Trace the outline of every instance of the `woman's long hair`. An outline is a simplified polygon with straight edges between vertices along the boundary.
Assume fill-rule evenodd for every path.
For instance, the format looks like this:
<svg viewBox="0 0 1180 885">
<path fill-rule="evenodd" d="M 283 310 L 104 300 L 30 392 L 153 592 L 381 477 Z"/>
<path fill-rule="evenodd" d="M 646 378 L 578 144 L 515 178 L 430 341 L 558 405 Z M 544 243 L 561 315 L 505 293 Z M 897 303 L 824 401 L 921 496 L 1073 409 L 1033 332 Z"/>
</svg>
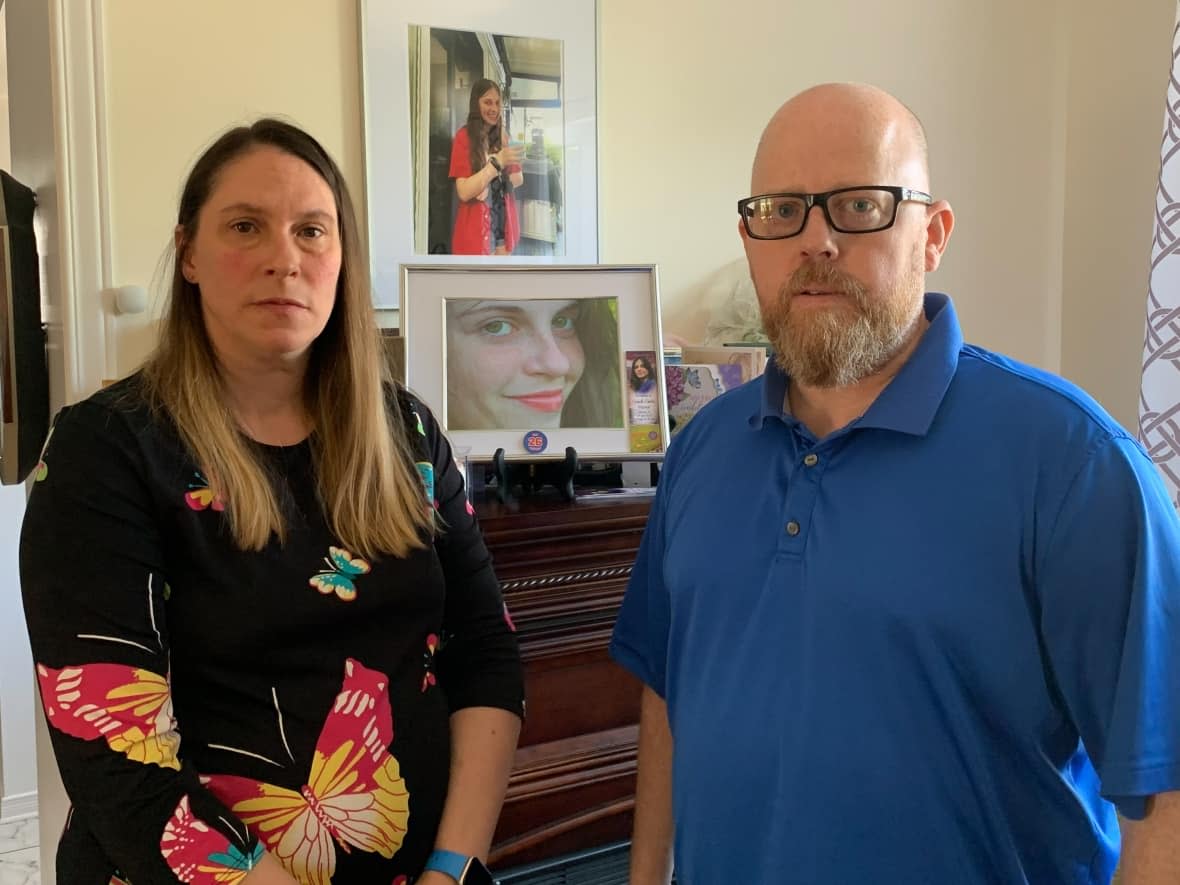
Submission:
<svg viewBox="0 0 1180 885">
<path fill-rule="evenodd" d="M 617 306 L 612 298 L 592 298 L 579 301 L 580 307 L 576 326 L 585 357 L 585 367 L 581 377 L 571 393 L 561 417 L 561 427 L 623 427 L 619 337 L 618 333 Z"/>
<path fill-rule="evenodd" d="M 311 443 L 319 496 L 330 529 L 351 552 L 371 557 L 383 552 L 400 556 L 425 545 L 430 527 L 429 510 L 396 398 L 385 395 L 393 386 L 382 354 L 351 197 L 337 165 L 317 141 L 295 126 L 275 119 L 260 119 L 252 125 L 234 128 L 217 139 L 197 161 L 186 182 L 179 205 L 171 287 L 158 346 L 144 366 L 145 391 L 151 407 L 170 418 L 213 489 L 225 499 L 231 534 L 241 550 L 261 550 L 274 534 L 283 542 L 287 529 L 276 491 L 256 445 L 243 434 L 229 407 L 227 387 L 204 322 L 199 286 L 185 280 L 182 268 L 186 252 L 196 235 L 200 211 L 214 190 L 220 172 L 233 161 L 259 147 L 273 147 L 306 162 L 326 181 L 336 200 L 342 256 L 334 306 L 326 327 L 312 345 L 304 387 L 305 406 L 314 426 Z"/>
<path fill-rule="evenodd" d="M 502 122 L 490 128 L 484 123 L 480 109 L 480 100 L 489 90 L 494 90 L 503 98 L 499 85 L 487 78 L 481 78 L 473 84 L 469 99 L 469 111 L 466 124 L 469 144 L 469 160 L 472 175 L 486 164 L 488 155 L 500 151 L 503 141 Z"/>
</svg>

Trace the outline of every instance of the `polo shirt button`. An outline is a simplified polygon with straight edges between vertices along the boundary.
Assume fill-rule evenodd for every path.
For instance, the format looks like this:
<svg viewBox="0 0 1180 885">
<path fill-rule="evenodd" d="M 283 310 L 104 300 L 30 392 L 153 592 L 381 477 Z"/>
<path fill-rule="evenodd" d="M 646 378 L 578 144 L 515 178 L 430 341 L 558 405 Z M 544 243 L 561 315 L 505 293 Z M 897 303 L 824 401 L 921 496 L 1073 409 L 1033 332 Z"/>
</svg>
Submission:
<svg viewBox="0 0 1180 885">
<path fill-rule="evenodd" d="M 799 534 L 800 528 L 798 521 L 791 520 L 786 525 L 786 531 L 788 535 L 795 536 Z"/>
<path fill-rule="evenodd" d="M 815 466 L 819 460 L 818 454 L 810 453 L 805 456 L 803 463 L 809 467 Z"/>
</svg>

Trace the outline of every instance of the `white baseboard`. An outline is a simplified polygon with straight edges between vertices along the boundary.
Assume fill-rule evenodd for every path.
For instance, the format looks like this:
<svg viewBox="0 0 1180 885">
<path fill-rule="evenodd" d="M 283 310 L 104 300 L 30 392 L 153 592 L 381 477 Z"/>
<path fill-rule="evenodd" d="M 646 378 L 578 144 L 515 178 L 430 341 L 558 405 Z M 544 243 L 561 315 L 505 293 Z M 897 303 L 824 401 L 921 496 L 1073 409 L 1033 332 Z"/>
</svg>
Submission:
<svg viewBox="0 0 1180 885">
<path fill-rule="evenodd" d="M 5 822 L 9 820 L 31 816 L 38 814 L 38 795 L 36 791 L 0 797 L 0 822 Z"/>
</svg>

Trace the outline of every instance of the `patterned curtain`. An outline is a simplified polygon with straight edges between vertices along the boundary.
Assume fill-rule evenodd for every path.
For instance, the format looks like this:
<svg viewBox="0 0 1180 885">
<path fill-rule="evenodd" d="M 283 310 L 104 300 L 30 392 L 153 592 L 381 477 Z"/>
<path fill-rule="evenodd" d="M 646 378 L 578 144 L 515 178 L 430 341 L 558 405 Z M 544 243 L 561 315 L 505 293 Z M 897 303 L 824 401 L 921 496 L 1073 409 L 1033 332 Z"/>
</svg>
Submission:
<svg viewBox="0 0 1180 885">
<path fill-rule="evenodd" d="M 1180 5 L 1179 1 L 1168 90 L 1149 284 L 1140 409 L 1139 437 L 1162 472 L 1176 506 L 1180 509 Z"/>
</svg>

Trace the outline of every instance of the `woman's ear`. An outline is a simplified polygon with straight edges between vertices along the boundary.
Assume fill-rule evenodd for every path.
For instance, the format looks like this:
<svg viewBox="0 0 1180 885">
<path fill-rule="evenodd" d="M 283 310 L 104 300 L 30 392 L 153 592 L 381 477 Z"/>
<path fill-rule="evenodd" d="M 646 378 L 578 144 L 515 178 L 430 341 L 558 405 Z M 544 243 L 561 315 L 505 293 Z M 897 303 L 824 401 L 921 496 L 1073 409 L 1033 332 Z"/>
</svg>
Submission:
<svg viewBox="0 0 1180 885">
<path fill-rule="evenodd" d="M 185 280 L 191 283 L 197 283 L 195 269 L 189 259 L 189 250 L 183 226 L 178 224 L 174 230 L 174 248 L 178 257 L 178 262 Z"/>
</svg>

